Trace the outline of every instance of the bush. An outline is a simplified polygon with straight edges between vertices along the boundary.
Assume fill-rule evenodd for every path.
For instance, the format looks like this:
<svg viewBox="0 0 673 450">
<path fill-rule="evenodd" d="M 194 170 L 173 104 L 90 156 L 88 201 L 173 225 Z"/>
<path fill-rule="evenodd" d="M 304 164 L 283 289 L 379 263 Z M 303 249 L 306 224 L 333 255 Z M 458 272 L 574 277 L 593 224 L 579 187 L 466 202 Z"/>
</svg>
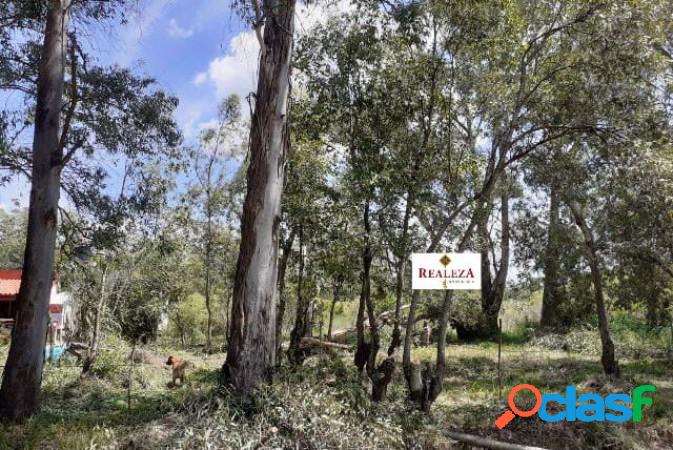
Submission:
<svg viewBox="0 0 673 450">
<path fill-rule="evenodd" d="M 207 315 L 204 297 L 197 293 L 190 295 L 180 303 L 173 307 L 169 319 L 169 323 L 168 334 L 175 339 L 179 340 L 183 345 L 190 345 L 205 339 L 204 330 L 206 329 Z"/>
<path fill-rule="evenodd" d="M 91 369 L 90 374 L 100 378 L 116 381 L 120 379 L 124 371 L 124 367 L 128 364 L 128 357 L 130 350 L 127 343 L 115 336 L 108 336 L 101 344 L 98 355 Z"/>
</svg>

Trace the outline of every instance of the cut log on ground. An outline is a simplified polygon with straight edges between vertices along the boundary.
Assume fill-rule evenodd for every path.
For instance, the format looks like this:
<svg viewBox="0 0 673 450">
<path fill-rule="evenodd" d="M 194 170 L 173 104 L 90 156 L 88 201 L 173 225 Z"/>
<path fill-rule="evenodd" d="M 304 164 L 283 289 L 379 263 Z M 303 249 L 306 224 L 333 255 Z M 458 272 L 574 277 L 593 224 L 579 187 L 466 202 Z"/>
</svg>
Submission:
<svg viewBox="0 0 673 450">
<path fill-rule="evenodd" d="M 487 449 L 498 450 L 546 450 L 546 449 L 539 447 L 516 444 L 499 441 L 479 436 L 459 432 L 447 431 L 446 435 L 452 439 L 471 445 Z"/>
<path fill-rule="evenodd" d="M 333 342 L 343 342 L 347 340 L 351 337 L 355 336 L 357 331 L 355 327 L 350 328 L 345 328 L 336 330 L 332 332 L 332 336 L 330 340 Z M 388 319 L 389 315 L 394 313 L 394 311 L 386 311 L 378 316 L 380 322 L 385 325 L 393 323 Z M 427 320 L 429 317 L 425 314 L 420 314 L 415 319 L 415 324 L 423 320 Z M 364 323 L 365 328 L 369 328 L 369 323 L 367 319 Z M 404 305 L 401 309 L 407 309 L 410 305 Z M 406 318 L 402 319 L 402 323 L 406 323 Z"/>
<path fill-rule="evenodd" d="M 352 346 L 337 343 L 318 339 L 319 338 L 307 337 L 303 337 L 300 343 L 300 347 L 303 349 L 314 348 L 329 348 L 343 350 L 351 350 Z"/>
</svg>

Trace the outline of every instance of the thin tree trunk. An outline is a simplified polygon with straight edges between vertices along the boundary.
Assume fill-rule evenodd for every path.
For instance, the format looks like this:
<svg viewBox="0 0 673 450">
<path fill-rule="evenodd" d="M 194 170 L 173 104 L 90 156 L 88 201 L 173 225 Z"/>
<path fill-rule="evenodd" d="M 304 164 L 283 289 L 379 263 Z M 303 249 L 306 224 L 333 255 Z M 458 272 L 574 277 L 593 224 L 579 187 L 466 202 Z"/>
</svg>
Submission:
<svg viewBox="0 0 673 450">
<path fill-rule="evenodd" d="M 444 297 L 439 324 L 439 334 L 437 342 L 437 346 L 436 361 L 434 371 L 428 366 L 420 375 L 416 377 L 416 390 L 413 394 L 412 398 L 417 402 L 420 409 L 428 414 L 432 405 L 441 392 L 443 383 L 446 365 L 445 347 L 450 313 L 450 307 L 453 296 L 453 291 L 446 290 Z M 417 383 L 420 377 L 420 384 Z"/>
<path fill-rule="evenodd" d="M 557 187 L 553 183 L 550 190 L 549 226 L 547 239 L 547 243 L 544 256 L 544 279 L 543 296 L 540 325 L 544 327 L 554 327 L 559 326 L 558 310 L 561 300 L 561 296 L 559 279 L 560 263 L 560 244 L 559 240 L 560 236 L 559 230 L 560 224 L 560 201 Z"/>
<path fill-rule="evenodd" d="M 567 203 L 574 217 L 576 224 L 583 234 L 584 240 L 584 247 L 589 263 L 594 290 L 596 306 L 599 322 L 599 328 L 602 347 L 602 352 L 601 361 L 606 375 L 610 376 L 619 377 L 620 371 L 609 329 L 609 323 L 605 304 L 599 260 L 592 232 L 583 215 L 580 207 L 576 202 L 570 201 Z"/>
<path fill-rule="evenodd" d="M 388 385 L 392 379 L 395 368 L 395 363 L 393 357 L 389 357 L 377 368 L 376 361 L 380 345 L 380 335 L 377 319 L 371 294 L 371 266 L 373 258 L 373 251 L 371 243 L 370 203 L 367 199 L 363 214 L 363 222 L 365 233 L 364 245 L 362 258 L 363 264 L 362 287 L 360 303 L 366 308 L 370 338 L 367 344 L 364 339 L 364 315 L 359 316 L 358 333 L 358 346 L 355 357 L 356 366 L 362 373 L 362 365 L 366 365 L 366 372 L 372 384 L 372 400 L 376 402 L 383 400 L 386 394 Z"/>
<path fill-rule="evenodd" d="M 277 308 L 276 338 L 276 353 L 277 359 L 276 364 L 281 365 L 282 345 L 282 332 L 287 299 L 286 298 L 286 283 L 285 276 L 290 254 L 296 233 L 294 227 L 290 232 L 290 234 L 283 244 L 282 253 L 279 263 L 278 274 L 279 285 L 278 290 L 279 300 Z"/>
<path fill-rule="evenodd" d="M 205 354 L 210 354 L 212 351 L 212 316 L 211 293 L 211 272 L 213 245 L 214 238 L 212 228 L 213 209 L 212 198 L 212 172 L 216 157 L 216 153 L 213 153 L 210 157 L 207 168 L 206 179 L 206 214 L 205 259 L 205 269 L 204 273 L 205 277 L 205 303 L 207 314 Z"/>
<path fill-rule="evenodd" d="M 481 243 L 482 281 L 481 286 L 481 318 L 474 326 L 466 326 L 460 323 L 456 323 L 457 336 L 463 340 L 491 338 L 497 334 L 498 327 L 497 321 L 504 297 L 509 266 L 510 252 L 509 190 L 507 186 L 503 186 L 504 191 L 501 196 L 501 218 L 500 255 L 499 262 L 494 278 L 491 274 L 490 263 L 490 254 L 491 244 L 488 229 L 488 218 L 490 214 L 491 204 L 487 202 L 485 208 L 478 214 L 477 225 L 479 232 Z"/>
<path fill-rule="evenodd" d="M 408 389 L 409 400 L 416 404 L 419 409 L 429 413 L 431 405 L 441 392 L 445 366 L 445 348 L 446 334 L 450 313 L 450 307 L 452 299 L 452 291 L 446 291 L 440 321 L 440 335 L 437 341 L 437 361 L 434 371 L 428 366 L 424 368 L 420 365 L 411 362 L 411 345 L 413 330 L 413 325 L 415 321 L 415 311 L 420 297 L 419 290 L 413 291 L 406 331 L 403 358 L 403 369 Z M 475 213 L 458 246 L 457 252 L 462 252 L 466 250 L 470 241 L 473 231 L 477 224 L 479 214 Z M 433 252 L 440 241 L 435 239 L 428 248 L 428 252 Z"/>
<path fill-rule="evenodd" d="M 299 225 L 299 247 L 300 245 L 297 290 L 297 300 L 295 321 L 290 338 L 290 346 L 288 350 L 288 359 L 291 364 L 296 366 L 302 364 L 305 354 L 301 347 L 301 339 L 307 335 L 310 322 L 309 316 L 310 302 L 307 302 L 304 293 L 305 256 L 304 247 L 304 230 L 303 225 Z"/>
<path fill-rule="evenodd" d="M 487 208 L 480 214 L 480 219 L 477 226 L 478 230 L 480 244 L 481 264 L 481 274 L 482 278 L 481 283 L 481 293 L 482 310 L 487 309 L 484 307 L 488 304 L 488 300 L 492 295 L 493 281 L 491 277 L 490 258 L 490 239 L 488 227 L 489 218 L 491 213 L 491 205 L 489 201 Z"/>
<path fill-rule="evenodd" d="M 401 243 L 402 251 L 400 252 L 396 275 L 396 289 L 395 291 L 396 297 L 394 323 L 391 342 L 388 351 L 388 356 L 392 355 L 395 351 L 402 343 L 400 326 L 401 318 L 401 311 L 404 288 L 404 278 L 406 270 L 406 265 L 408 256 L 407 241 L 408 231 L 412 208 L 413 198 L 411 189 L 408 193 L 402 229 Z"/>
<path fill-rule="evenodd" d="M 410 252 L 409 245 L 409 225 L 412 211 L 415 206 L 416 193 L 418 192 L 417 179 L 422 165 L 429 151 L 429 145 L 431 137 L 437 90 L 437 79 L 439 64 L 435 63 L 438 46 L 438 24 L 434 19 L 432 25 L 433 29 L 432 54 L 433 62 L 430 74 L 430 92 L 428 108 L 424 113 L 428 120 L 423 122 L 423 139 L 422 146 L 417 150 L 411 174 L 411 183 L 407 192 L 407 199 L 401 237 L 402 249 L 396 275 L 396 301 L 394 325 L 391 343 L 388 350 L 388 355 L 391 356 L 402 343 L 400 326 L 401 320 L 401 309 L 407 260 Z"/>
<path fill-rule="evenodd" d="M 83 363 L 82 371 L 82 375 L 86 375 L 90 370 L 95 362 L 98 354 L 98 350 L 100 330 L 102 321 L 102 317 L 104 313 L 106 296 L 105 287 L 107 271 L 107 268 L 105 267 L 102 274 L 101 281 L 101 286 L 99 294 L 99 299 L 94 317 L 93 332 L 86 358 Z"/>
<path fill-rule="evenodd" d="M 378 326 L 378 321 L 375 312 L 372 298 L 370 294 L 366 298 L 366 302 L 369 324 L 370 336 L 369 351 L 367 363 L 367 372 L 372 384 L 372 400 L 376 402 L 382 401 L 385 397 L 387 393 L 387 388 L 392 379 L 396 366 L 394 358 L 390 356 L 383 361 L 377 368 L 376 365 L 376 360 L 380 346 L 380 332 Z"/>
<path fill-rule="evenodd" d="M 373 258 L 371 246 L 369 239 L 369 224 L 370 202 L 367 198 L 364 208 L 363 215 L 363 221 L 365 229 L 365 241 L 362 253 L 362 268 L 361 291 L 356 322 L 357 340 L 357 345 L 354 357 L 354 362 L 360 373 L 362 375 L 368 360 L 371 349 L 371 345 L 365 342 L 365 312 L 370 294 L 370 277 L 371 263 Z"/>
<path fill-rule="evenodd" d="M 332 336 L 333 326 L 333 322 L 335 310 L 336 305 L 340 299 L 341 287 L 341 280 L 337 280 L 337 282 L 334 289 L 334 293 L 330 307 L 328 327 L 327 336 L 327 340 L 331 340 Z"/>
<path fill-rule="evenodd" d="M 500 254 L 500 261 L 496 275 L 492 287 L 491 294 L 485 307 L 484 312 L 487 318 L 488 333 L 491 337 L 496 334 L 498 329 L 498 318 L 504 297 L 508 272 L 510 256 L 510 232 L 509 209 L 509 193 L 508 186 L 505 186 L 501 198 L 501 219 Z"/>
<path fill-rule="evenodd" d="M 288 134 L 287 119 L 294 23 L 295 0 L 263 0 L 265 22 L 263 40 L 261 44 L 259 75 L 255 108 L 251 121 L 249 166 L 247 174 L 247 189 L 241 225 L 241 241 L 235 279 L 227 358 L 222 369 L 222 381 L 233 386 L 238 392 L 247 396 L 264 379 L 270 379 L 270 371 L 274 367 L 276 346 L 275 341 L 276 312 L 274 303 L 277 278 L 278 229 L 280 220 L 280 211 L 285 172 L 285 152 L 287 148 Z"/>
<path fill-rule="evenodd" d="M 210 269 L 209 264 L 210 256 L 207 256 L 206 260 L 205 281 L 205 304 L 207 313 L 206 334 L 206 338 L 205 353 L 210 355 L 212 348 L 212 319 L 211 296 L 211 284 Z M 210 249 L 206 251 L 209 255 Z M 209 242 L 206 247 L 210 247 Z"/>
<path fill-rule="evenodd" d="M 63 104 L 66 41 L 70 0 L 51 0 L 48 4 L 44 43 L 41 52 L 36 103 L 30 200 L 27 238 L 21 284 L 17 300 L 16 318 L 8 357 L 0 390 L 0 418 L 7 420 L 20 420 L 31 416 L 38 411 L 40 402 L 39 396 L 44 360 L 44 347 L 49 319 L 48 307 L 53 278 L 54 253 L 57 230 L 57 216 L 63 155 L 60 132 L 61 113 Z"/>
</svg>

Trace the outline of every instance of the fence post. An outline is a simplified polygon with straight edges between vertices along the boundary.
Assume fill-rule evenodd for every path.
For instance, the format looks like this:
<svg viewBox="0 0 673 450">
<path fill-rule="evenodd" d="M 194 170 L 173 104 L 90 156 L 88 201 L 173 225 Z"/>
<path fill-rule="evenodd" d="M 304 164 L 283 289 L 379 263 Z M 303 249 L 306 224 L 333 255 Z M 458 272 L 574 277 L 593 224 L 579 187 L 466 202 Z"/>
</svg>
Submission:
<svg viewBox="0 0 673 450">
<path fill-rule="evenodd" d="M 501 358 L 502 336 L 502 320 L 500 317 L 498 320 L 498 356 L 497 367 L 498 389 L 498 397 L 502 400 L 502 390 L 501 367 Z"/>
</svg>

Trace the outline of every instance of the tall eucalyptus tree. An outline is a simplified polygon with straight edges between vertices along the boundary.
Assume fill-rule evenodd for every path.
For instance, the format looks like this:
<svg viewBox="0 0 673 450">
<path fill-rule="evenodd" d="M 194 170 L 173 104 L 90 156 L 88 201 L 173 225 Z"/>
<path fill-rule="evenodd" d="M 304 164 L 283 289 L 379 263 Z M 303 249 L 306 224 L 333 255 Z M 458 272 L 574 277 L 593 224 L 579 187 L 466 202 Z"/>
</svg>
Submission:
<svg viewBox="0 0 673 450">
<path fill-rule="evenodd" d="M 269 377 L 276 360 L 276 322 L 275 299 L 277 277 L 278 235 L 288 141 L 288 109 L 296 0 L 255 0 L 251 3 L 255 12 L 253 22 L 260 46 L 259 74 L 254 109 L 251 120 L 249 166 L 247 172 L 247 188 L 241 224 L 241 242 L 234 284 L 227 357 L 222 369 L 223 382 L 232 385 L 239 393 L 247 395 L 265 378 Z"/>
</svg>

